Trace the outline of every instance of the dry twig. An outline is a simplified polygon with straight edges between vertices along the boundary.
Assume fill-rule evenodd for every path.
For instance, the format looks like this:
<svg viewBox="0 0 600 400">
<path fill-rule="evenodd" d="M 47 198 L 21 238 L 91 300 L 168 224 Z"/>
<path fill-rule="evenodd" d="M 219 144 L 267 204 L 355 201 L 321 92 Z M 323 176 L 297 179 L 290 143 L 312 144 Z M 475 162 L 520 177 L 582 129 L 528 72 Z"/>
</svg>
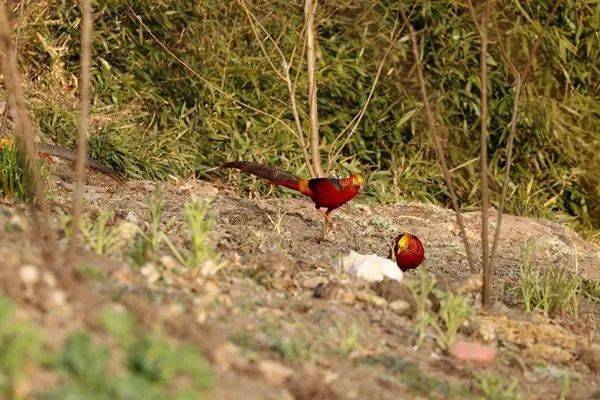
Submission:
<svg viewBox="0 0 600 400">
<path fill-rule="evenodd" d="M 72 235 L 68 250 L 67 259 L 67 267 L 69 271 L 73 271 L 73 265 L 79 243 L 81 216 L 83 205 L 83 190 L 86 168 L 88 141 L 88 129 L 90 101 L 90 74 L 91 52 L 92 30 L 92 13 L 90 0 L 81 0 L 82 21 L 81 24 L 81 50 L 80 73 L 80 113 L 79 117 L 77 158 L 75 175 L 76 179 L 73 195 Z"/>
<path fill-rule="evenodd" d="M 57 269 L 57 243 L 56 234 L 51 226 L 49 208 L 45 196 L 45 188 L 41 176 L 40 168 L 36 161 L 36 156 L 34 140 L 34 130 L 26 108 L 25 96 L 18 70 L 16 53 L 13 49 L 13 43 L 11 39 L 10 23 L 4 1 L 0 3 L 0 53 L 2 53 L 2 65 L 5 85 L 8 95 L 8 107 L 15 125 L 15 132 L 18 137 L 17 142 L 22 168 L 31 177 L 27 181 L 27 191 L 33 219 L 36 226 L 35 232 L 40 240 L 40 246 L 43 258 L 50 268 Z M 37 215 L 36 200 L 41 210 L 41 218 Z"/>
<path fill-rule="evenodd" d="M 412 45 L 412 51 L 415 63 L 420 90 L 425 109 L 429 135 L 435 146 L 438 162 L 442 171 L 450 196 L 453 209 L 454 209 L 462 240 L 465 247 L 467 258 L 471 271 L 476 272 L 476 267 L 473 258 L 470 243 L 466 234 L 466 230 L 463 218 L 460 212 L 457 196 L 454 187 L 444 151 L 441 138 L 437 130 L 434 115 L 428 97 L 423 70 L 421 64 L 416 33 L 405 12 L 400 1 L 399 4 L 399 10 L 405 23 L 409 30 L 409 34 Z"/>
</svg>

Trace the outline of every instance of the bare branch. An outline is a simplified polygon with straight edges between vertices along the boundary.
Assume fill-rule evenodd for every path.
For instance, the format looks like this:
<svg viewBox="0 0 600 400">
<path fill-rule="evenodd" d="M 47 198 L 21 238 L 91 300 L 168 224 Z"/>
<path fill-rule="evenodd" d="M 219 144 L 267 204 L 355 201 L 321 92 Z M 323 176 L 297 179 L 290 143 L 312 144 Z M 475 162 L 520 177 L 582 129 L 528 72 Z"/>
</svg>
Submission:
<svg viewBox="0 0 600 400">
<path fill-rule="evenodd" d="M 29 202 L 37 234 L 41 236 L 40 244 L 42 255 L 49 266 L 57 272 L 57 243 L 56 234 L 51 226 L 49 208 L 45 196 L 45 188 L 41 176 L 39 166 L 36 161 L 36 155 L 34 141 L 33 127 L 27 111 L 24 90 L 21 84 L 20 74 L 18 70 L 16 53 L 13 49 L 13 43 L 11 39 L 10 23 L 4 2 L 0 2 L 0 53 L 2 53 L 2 65 L 5 85 L 8 95 L 8 106 L 15 124 L 15 132 L 18 136 L 17 142 L 22 168 L 32 178 L 27 183 Z M 36 199 L 41 211 L 41 218 L 37 218 Z"/>
<path fill-rule="evenodd" d="M 69 245 L 67 257 L 67 268 L 72 273 L 77 249 L 79 242 L 81 217 L 83 204 L 83 189 L 86 171 L 87 152 L 88 144 L 88 131 L 90 100 L 90 85 L 91 79 L 90 74 L 92 31 L 92 13 L 90 0 L 81 0 L 80 4 L 82 13 L 81 32 L 80 88 L 80 107 L 78 141 L 76 168 L 75 174 L 76 180 L 73 195 L 72 236 Z"/>
<path fill-rule="evenodd" d="M 444 177 L 450 195 L 452 206 L 454 210 L 459 228 L 461 238 L 465 247 L 468 263 L 472 272 L 476 272 L 476 268 L 473 257 L 470 244 L 466 232 L 464 221 L 459 209 L 458 200 L 454 187 L 451 174 L 448 167 L 441 138 L 436 128 L 435 118 L 428 98 L 423 70 L 421 64 L 416 33 L 403 8 L 401 2 L 399 2 L 399 10 L 405 23 L 409 30 L 409 34 L 412 44 L 412 50 L 420 88 L 426 114 L 426 119 L 428 126 L 428 133 L 435 146 L 438 161 Z"/>
<path fill-rule="evenodd" d="M 491 0 L 486 0 L 481 23 L 479 27 L 479 31 L 481 39 L 481 51 L 480 64 L 481 72 L 480 76 L 481 86 L 481 152 L 480 156 L 481 206 L 481 232 L 482 254 L 483 279 L 482 296 L 482 303 L 485 309 L 491 307 L 491 278 L 492 274 L 491 267 L 488 256 L 489 252 L 489 228 L 488 224 L 489 218 L 488 147 L 489 132 L 488 134 L 488 70 L 487 66 L 488 48 L 488 29 L 491 4 Z"/>
<path fill-rule="evenodd" d="M 275 72 L 277 76 L 281 78 L 286 84 L 290 103 L 289 106 L 292 112 L 296 126 L 295 136 L 302 150 L 306 165 L 312 178 L 316 175 L 308 153 L 304 133 L 300 119 L 295 94 L 295 87 L 291 81 L 290 71 L 297 45 L 294 49 L 290 58 L 290 62 L 288 63 L 280 47 L 252 12 L 248 8 L 244 0 L 237 0 L 245 11 L 255 37 L 264 55 Z M 259 26 L 273 44 L 281 58 L 283 75 L 275 66 L 267 52 L 256 28 L 255 24 Z"/>
<path fill-rule="evenodd" d="M 517 131 L 519 104 L 524 83 L 531 69 L 532 64 L 536 54 L 540 46 L 543 35 L 556 14 L 560 0 L 556 0 L 550 14 L 546 20 L 543 27 L 538 36 L 524 68 L 521 73 L 515 68 L 513 63 L 505 50 L 503 52 L 509 66 L 512 65 L 515 75 L 514 101 L 510 125 L 511 129 L 508 139 L 507 146 L 506 164 L 504 174 L 497 219 L 490 256 L 490 265 L 492 268 L 497 251 L 503 214 L 506 202 L 509 181 L 513 158 L 514 145 L 514 141 Z"/>
<path fill-rule="evenodd" d="M 309 141 L 312 164 L 314 172 L 317 176 L 323 176 L 320 153 L 319 127 L 317 99 L 316 64 L 316 31 L 314 23 L 318 0 L 305 0 L 304 8 L 306 29 L 307 62 L 308 82 L 309 123 Z"/>
<path fill-rule="evenodd" d="M 15 54 L 15 58 L 18 52 L 19 40 L 23 24 L 24 8 L 25 0 L 21 0 L 19 3 L 19 12 L 18 19 L 16 25 L 16 30 L 14 42 L 13 51 Z M 7 103 L 4 109 L 0 118 L 0 137 L 4 136 L 7 127 L 9 108 Z"/>
</svg>

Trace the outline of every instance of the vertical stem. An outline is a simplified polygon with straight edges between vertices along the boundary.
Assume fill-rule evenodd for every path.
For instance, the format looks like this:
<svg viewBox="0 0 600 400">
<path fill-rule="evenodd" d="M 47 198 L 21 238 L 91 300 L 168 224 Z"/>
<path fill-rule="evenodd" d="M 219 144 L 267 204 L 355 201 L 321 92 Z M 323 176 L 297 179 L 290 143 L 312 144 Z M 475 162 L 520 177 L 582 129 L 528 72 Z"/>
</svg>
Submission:
<svg viewBox="0 0 600 400">
<path fill-rule="evenodd" d="M 482 302 L 485 309 L 491 307 L 491 264 L 489 258 L 489 236 L 488 232 L 489 206 L 488 160 L 488 71 L 487 67 L 488 45 L 488 27 L 491 4 L 491 0 L 486 0 L 480 27 L 481 45 L 481 52 L 480 63 L 481 73 L 480 77 L 481 83 L 481 154 L 480 158 L 481 202 L 481 231 L 482 253 L 483 280 L 482 297 Z"/>
<path fill-rule="evenodd" d="M 317 97 L 316 68 L 316 31 L 314 23 L 318 0 L 305 0 L 304 10 L 306 27 L 307 61 L 308 83 L 309 120 L 309 138 L 311 157 L 314 173 L 318 176 L 323 176 L 323 172 L 321 164 L 318 116 Z"/>
<path fill-rule="evenodd" d="M 91 7 L 90 0 L 81 0 L 80 4 L 82 15 L 81 38 L 80 82 L 80 110 L 78 131 L 78 142 L 76 166 L 76 181 L 73 196 L 73 206 L 72 235 L 68 250 L 67 261 L 67 266 L 69 271 L 73 271 L 73 266 L 80 237 L 80 227 L 83 202 L 83 189 L 86 170 L 88 139 L 88 134 L 90 82 L 91 44 L 92 28 Z"/>
<path fill-rule="evenodd" d="M 418 42 L 414 28 L 410 22 L 403 8 L 402 4 L 399 4 L 399 10 L 408 28 L 412 46 L 412 51 L 416 68 L 420 91 L 425 110 L 429 136 L 434 144 L 439 164 L 450 195 L 452 205 L 456 218 L 461 238 L 465 248 L 467 259 L 471 272 L 476 272 L 476 267 L 474 261 L 470 244 L 466 232 L 464 221 L 459 209 L 458 199 L 453 185 L 451 173 L 448 167 L 441 138 L 436 128 L 435 118 L 428 96 L 423 71 L 420 60 L 420 55 L 418 47 Z"/>
<path fill-rule="evenodd" d="M 56 234 L 50 223 L 49 208 L 45 196 L 45 189 L 42 179 L 35 151 L 33 128 L 27 111 L 24 90 L 21 84 L 17 61 L 17 55 L 13 48 L 13 43 L 11 39 L 10 23 L 4 1 L 0 3 L 0 52 L 2 56 L 2 68 L 7 96 L 9 102 L 8 107 L 15 124 L 15 131 L 18 136 L 17 141 L 22 169 L 31 177 L 27 181 L 27 190 L 33 219 L 36 226 L 36 232 L 40 240 L 40 248 L 45 262 L 54 270 L 57 266 L 57 243 Z M 36 200 L 41 210 L 41 219 L 37 216 Z"/>
</svg>

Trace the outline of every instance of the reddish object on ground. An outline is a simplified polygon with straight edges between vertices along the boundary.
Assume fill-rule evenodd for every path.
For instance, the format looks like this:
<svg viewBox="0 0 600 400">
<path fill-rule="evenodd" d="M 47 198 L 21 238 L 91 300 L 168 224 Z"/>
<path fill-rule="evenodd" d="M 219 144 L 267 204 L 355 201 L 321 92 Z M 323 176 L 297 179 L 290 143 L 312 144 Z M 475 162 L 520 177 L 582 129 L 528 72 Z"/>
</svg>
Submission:
<svg viewBox="0 0 600 400">
<path fill-rule="evenodd" d="M 329 214 L 355 197 L 360 191 L 363 185 L 363 179 L 361 175 L 356 174 L 346 178 L 325 178 L 303 179 L 280 169 L 273 167 L 252 162 L 238 161 L 224 163 L 220 168 L 235 168 L 267 180 L 276 185 L 284 186 L 297 191 L 311 198 L 315 204 L 315 207 L 321 212 L 320 208 L 327 208 L 323 214 L 325 218 L 325 224 L 324 235 L 332 225 Z"/>
<path fill-rule="evenodd" d="M 410 270 L 418 267 L 423 261 L 425 257 L 424 248 L 422 243 L 418 237 L 407 233 L 402 233 L 394 239 L 393 246 L 394 259 L 395 259 L 398 266 L 402 271 Z"/>
<path fill-rule="evenodd" d="M 459 340 L 454 343 L 449 349 L 449 353 L 454 357 L 461 361 L 474 363 L 480 366 L 490 366 L 494 364 L 498 354 L 498 352 L 496 348 L 479 343 Z"/>
</svg>

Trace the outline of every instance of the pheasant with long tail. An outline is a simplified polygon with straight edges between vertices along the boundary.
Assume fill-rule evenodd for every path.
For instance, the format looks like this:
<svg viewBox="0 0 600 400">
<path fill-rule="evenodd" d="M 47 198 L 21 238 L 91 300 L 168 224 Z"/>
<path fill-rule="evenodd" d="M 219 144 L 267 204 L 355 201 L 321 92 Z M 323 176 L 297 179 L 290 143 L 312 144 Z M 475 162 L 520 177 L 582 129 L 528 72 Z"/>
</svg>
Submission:
<svg viewBox="0 0 600 400">
<path fill-rule="evenodd" d="M 35 144 L 36 149 L 35 149 L 39 157 L 52 161 L 52 157 L 57 157 L 75 163 L 77 158 L 77 154 L 76 150 L 52 144 L 44 143 L 40 142 Z M 88 168 L 104 174 L 108 176 L 120 184 L 124 184 L 124 180 L 115 172 L 102 165 L 100 162 L 88 156 L 86 160 L 86 167 Z M 0 151 L 3 147 L 13 145 L 14 141 L 14 138 L 0 138 Z"/>
<path fill-rule="evenodd" d="M 220 168 L 236 168 L 243 172 L 257 176 L 267 180 L 273 184 L 286 187 L 299 192 L 306 196 L 310 197 L 315 204 L 318 211 L 322 213 L 325 219 L 324 221 L 323 238 L 332 226 L 330 213 L 340 207 L 355 197 L 359 193 L 363 186 L 364 182 L 362 176 L 358 174 L 354 174 L 346 178 L 322 178 L 304 179 L 277 168 L 253 162 L 237 161 L 222 164 Z M 327 211 L 321 211 L 322 207 Z"/>
</svg>

